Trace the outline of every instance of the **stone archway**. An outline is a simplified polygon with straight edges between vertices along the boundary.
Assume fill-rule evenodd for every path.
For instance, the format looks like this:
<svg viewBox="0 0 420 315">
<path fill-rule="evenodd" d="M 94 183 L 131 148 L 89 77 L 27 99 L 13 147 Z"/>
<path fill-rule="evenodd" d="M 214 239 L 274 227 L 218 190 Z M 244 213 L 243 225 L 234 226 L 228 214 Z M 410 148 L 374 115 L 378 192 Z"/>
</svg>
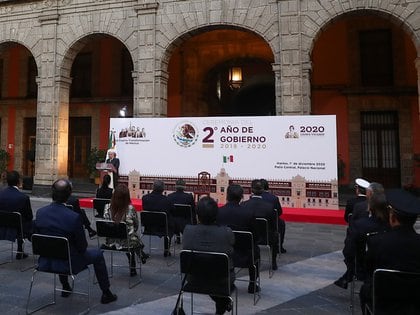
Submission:
<svg viewBox="0 0 420 315">
<path fill-rule="evenodd" d="M 239 66 L 242 70 L 244 86 L 251 82 L 256 80 L 263 75 L 272 77 L 274 87 L 274 76 L 271 65 L 274 61 L 274 57 L 268 44 L 259 36 L 243 29 L 234 29 L 227 27 L 217 29 L 208 27 L 194 33 L 178 41 L 176 49 L 174 49 L 168 63 L 168 116 L 197 116 L 220 115 L 235 115 L 234 96 L 239 93 L 236 88 L 232 90 L 228 86 L 228 69 L 233 66 Z M 226 105 L 222 98 L 230 99 L 230 105 Z M 236 114 L 245 114 L 240 111 L 236 110 Z"/>
</svg>

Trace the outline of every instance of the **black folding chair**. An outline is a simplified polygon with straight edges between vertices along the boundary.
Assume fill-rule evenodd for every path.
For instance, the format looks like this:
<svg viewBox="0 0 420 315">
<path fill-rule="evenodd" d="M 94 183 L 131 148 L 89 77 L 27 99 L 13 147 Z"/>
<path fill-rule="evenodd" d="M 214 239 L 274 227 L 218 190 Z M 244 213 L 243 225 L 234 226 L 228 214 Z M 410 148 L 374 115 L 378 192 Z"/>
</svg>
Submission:
<svg viewBox="0 0 420 315">
<path fill-rule="evenodd" d="M 240 269 L 236 272 L 236 276 L 242 268 L 253 268 L 255 273 L 256 277 L 255 281 L 253 282 L 254 290 L 254 305 L 256 305 L 260 298 L 260 292 L 256 290 L 257 286 L 260 287 L 259 259 L 255 258 L 254 245 L 254 241 L 253 234 L 248 231 L 242 231 L 232 230 L 235 236 L 234 251 L 233 262 L 234 260 L 234 267 Z M 237 281 L 249 281 L 245 280 L 237 279 Z"/>
<path fill-rule="evenodd" d="M 180 268 L 182 273 L 187 275 L 186 281 L 182 289 L 182 292 L 191 292 L 191 314 L 193 314 L 193 294 L 203 294 L 221 297 L 225 297 L 230 299 L 232 303 L 232 315 L 235 308 L 237 315 L 238 296 L 236 288 L 231 282 L 231 266 L 228 255 L 224 253 L 214 252 L 209 252 L 186 250 L 182 250 L 180 254 Z M 235 303 L 233 303 L 232 294 L 235 290 Z"/>
<path fill-rule="evenodd" d="M 272 255 L 270 243 L 270 239 L 268 223 L 267 219 L 263 218 L 256 218 L 255 222 L 256 226 L 257 238 L 257 244 L 260 246 L 266 247 L 268 249 L 268 253 L 269 259 L 268 257 L 269 265 L 269 277 L 270 279 L 273 275 Z"/>
<path fill-rule="evenodd" d="M 373 279 L 372 304 L 366 304 L 366 314 L 405 314 L 409 315 L 420 314 L 420 273 L 408 272 L 398 270 L 384 269 L 378 269 L 374 270 Z"/>
<path fill-rule="evenodd" d="M 152 247 L 151 242 L 151 237 L 154 236 L 161 237 L 165 237 L 170 246 L 172 235 L 169 234 L 169 226 L 168 217 L 166 212 L 150 211 L 146 211 L 144 210 L 140 212 L 140 222 L 143 227 L 142 238 L 145 234 L 149 236 L 149 254 L 151 254 Z M 175 258 L 175 242 L 172 242 L 173 250 L 173 255 Z M 170 248 L 167 249 L 170 251 Z"/>
<path fill-rule="evenodd" d="M 25 244 L 23 232 L 22 217 L 20 213 L 16 212 L 0 211 L 0 240 L 10 242 L 10 253 L 11 255 L 9 260 L 0 263 L 0 265 L 8 263 L 13 262 L 14 258 L 13 259 L 14 254 L 19 254 L 23 255 L 24 251 L 24 244 Z M 23 244 L 22 251 L 14 250 L 14 245 L 18 240 L 22 240 Z M 0 251 L 3 252 L 9 251 L 9 249 Z M 25 272 L 28 268 L 20 270 Z"/>
<path fill-rule="evenodd" d="M 31 280 L 26 309 L 26 314 L 31 314 L 48 306 L 56 304 L 56 291 L 71 293 L 70 292 L 56 287 L 56 276 L 61 275 L 70 276 L 72 280 L 71 286 L 73 289 L 72 294 L 77 294 L 87 296 L 88 304 L 88 308 L 83 312 L 86 313 L 90 311 L 90 290 L 91 280 L 85 281 L 88 287 L 87 292 L 82 292 L 74 290 L 75 276 L 80 272 L 84 270 L 88 270 L 88 279 L 90 279 L 90 270 L 88 266 L 78 272 L 74 272 L 72 265 L 68 238 L 62 237 L 38 234 L 33 234 L 31 239 L 32 241 L 32 249 L 34 255 L 39 255 L 39 259 L 43 258 L 48 260 L 52 263 L 48 263 L 46 268 L 40 268 L 38 264 L 34 269 Z M 30 311 L 29 306 L 31 298 L 31 295 L 37 272 L 49 273 L 54 275 L 53 300 L 41 305 Z M 62 269 L 58 269 L 56 261 L 60 261 L 64 262 L 64 265 L 60 264 L 60 267 L 65 267 Z"/>
<path fill-rule="evenodd" d="M 129 239 L 129 235 L 126 223 L 124 222 L 116 223 L 112 221 L 104 220 L 97 220 L 96 223 L 97 236 L 98 242 L 98 246 L 106 252 L 110 252 L 110 270 L 109 277 L 113 277 L 113 267 L 120 267 L 127 268 L 131 270 L 130 264 L 121 265 L 119 264 L 114 264 L 113 253 L 121 253 L 128 255 L 130 262 L 132 259 L 136 260 L 136 256 L 131 247 L 116 248 L 103 245 L 100 243 L 105 239 L 113 239 L 122 241 L 125 240 L 126 244 L 130 244 Z M 137 260 L 136 268 L 139 272 L 138 276 L 138 281 L 132 282 L 133 277 L 129 276 L 129 287 L 130 289 L 142 282 L 141 281 L 141 261 Z M 141 249 L 140 254 L 141 256 Z"/>
<path fill-rule="evenodd" d="M 194 224 L 194 220 L 192 212 L 192 208 L 191 205 L 187 204 L 174 204 L 174 208 L 172 209 L 171 213 L 174 223 L 176 227 L 177 236 L 179 236 L 178 232 L 183 234 L 183 231 L 186 225 L 192 225 Z"/>
</svg>

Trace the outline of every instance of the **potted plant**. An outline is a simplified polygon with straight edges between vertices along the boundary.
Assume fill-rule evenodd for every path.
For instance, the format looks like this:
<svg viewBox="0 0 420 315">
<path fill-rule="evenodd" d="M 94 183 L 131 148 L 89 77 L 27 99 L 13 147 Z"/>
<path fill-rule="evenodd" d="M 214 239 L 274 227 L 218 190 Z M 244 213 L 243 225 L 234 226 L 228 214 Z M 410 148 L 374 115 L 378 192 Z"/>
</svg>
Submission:
<svg viewBox="0 0 420 315">
<path fill-rule="evenodd" d="M 88 174 L 91 179 L 98 179 L 99 181 L 99 173 L 97 169 L 96 168 L 96 164 L 105 162 L 107 150 L 103 149 L 99 149 L 95 147 L 90 150 L 87 160 L 87 166 Z"/>
<path fill-rule="evenodd" d="M 10 159 L 10 155 L 6 150 L 2 149 L 0 149 L 0 169 L 1 183 L 4 183 L 5 181 L 5 176 L 7 169 L 8 163 Z"/>
</svg>

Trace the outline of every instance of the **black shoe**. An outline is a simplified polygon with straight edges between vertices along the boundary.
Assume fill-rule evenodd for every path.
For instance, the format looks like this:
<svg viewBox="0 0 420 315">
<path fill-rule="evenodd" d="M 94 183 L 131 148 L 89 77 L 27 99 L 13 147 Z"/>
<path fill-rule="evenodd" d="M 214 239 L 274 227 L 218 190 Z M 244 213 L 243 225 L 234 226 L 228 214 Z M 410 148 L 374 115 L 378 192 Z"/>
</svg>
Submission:
<svg viewBox="0 0 420 315">
<path fill-rule="evenodd" d="M 97 235 L 97 232 L 96 231 L 91 229 L 91 230 L 88 231 L 89 237 L 91 238 Z"/>
<path fill-rule="evenodd" d="M 66 297 L 65 298 L 70 296 L 72 292 L 72 287 L 68 284 L 70 283 L 65 283 L 67 284 L 63 284 L 61 295 L 62 297 Z"/>
<path fill-rule="evenodd" d="M 260 288 L 257 284 L 254 290 L 254 285 L 252 284 L 251 283 L 248 287 L 248 293 L 252 294 L 258 292 L 260 292 Z"/>
<path fill-rule="evenodd" d="M 285 253 L 288 251 L 283 247 L 281 247 L 280 251 L 281 253 Z"/>
<path fill-rule="evenodd" d="M 335 285 L 344 289 L 347 289 L 348 285 L 348 281 L 345 278 L 341 277 L 333 283 L 335 284 Z"/>
<path fill-rule="evenodd" d="M 28 257 L 28 254 L 24 253 L 17 253 L 16 255 L 16 259 L 18 260 L 25 259 Z"/>
<path fill-rule="evenodd" d="M 273 261 L 272 264 L 272 270 L 277 270 L 278 268 L 276 261 Z"/>
<path fill-rule="evenodd" d="M 165 250 L 164 253 L 164 257 L 166 257 L 171 256 L 171 252 L 169 250 Z"/>
<path fill-rule="evenodd" d="M 144 264 L 148 261 L 147 260 L 150 256 L 142 251 L 141 254 L 141 263 Z"/>
<path fill-rule="evenodd" d="M 117 300 L 117 295 L 114 294 L 110 291 L 107 292 L 102 294 L 101 301 L 102 304 L 107 304 L 113 302 Z"/>
<path fill-rule="evenodd" d="M 229 312 L 231 311 L 233 306 L 232 307 L 232 303 L 229 299 L 229 301 L 225 303 L 220 303 L 216 304 L 216 315 L 220 315 L 226 313 L 224 312 Z"/>
</svg>

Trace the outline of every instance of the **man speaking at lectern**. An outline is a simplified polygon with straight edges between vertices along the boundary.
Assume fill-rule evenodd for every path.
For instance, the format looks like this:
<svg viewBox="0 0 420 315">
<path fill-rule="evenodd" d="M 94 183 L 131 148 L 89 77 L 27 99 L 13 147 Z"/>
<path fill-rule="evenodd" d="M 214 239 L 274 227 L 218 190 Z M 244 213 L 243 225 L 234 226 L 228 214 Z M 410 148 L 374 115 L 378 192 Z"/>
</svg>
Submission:
<svg viewBox="0 0 420 315">
<path fill-rule="evenodd" d="M 106 159 L 105 163 L 109 163 L 113 165 L 115 169 L 116 170 L 112 172 L 113 186 L 114 190 L 117 185 L 118 181 L 120 161 L 119 160 L 116 156 L 116 152 L 113 150 L 108 150 L 108 159 Z"/>
</svg>

